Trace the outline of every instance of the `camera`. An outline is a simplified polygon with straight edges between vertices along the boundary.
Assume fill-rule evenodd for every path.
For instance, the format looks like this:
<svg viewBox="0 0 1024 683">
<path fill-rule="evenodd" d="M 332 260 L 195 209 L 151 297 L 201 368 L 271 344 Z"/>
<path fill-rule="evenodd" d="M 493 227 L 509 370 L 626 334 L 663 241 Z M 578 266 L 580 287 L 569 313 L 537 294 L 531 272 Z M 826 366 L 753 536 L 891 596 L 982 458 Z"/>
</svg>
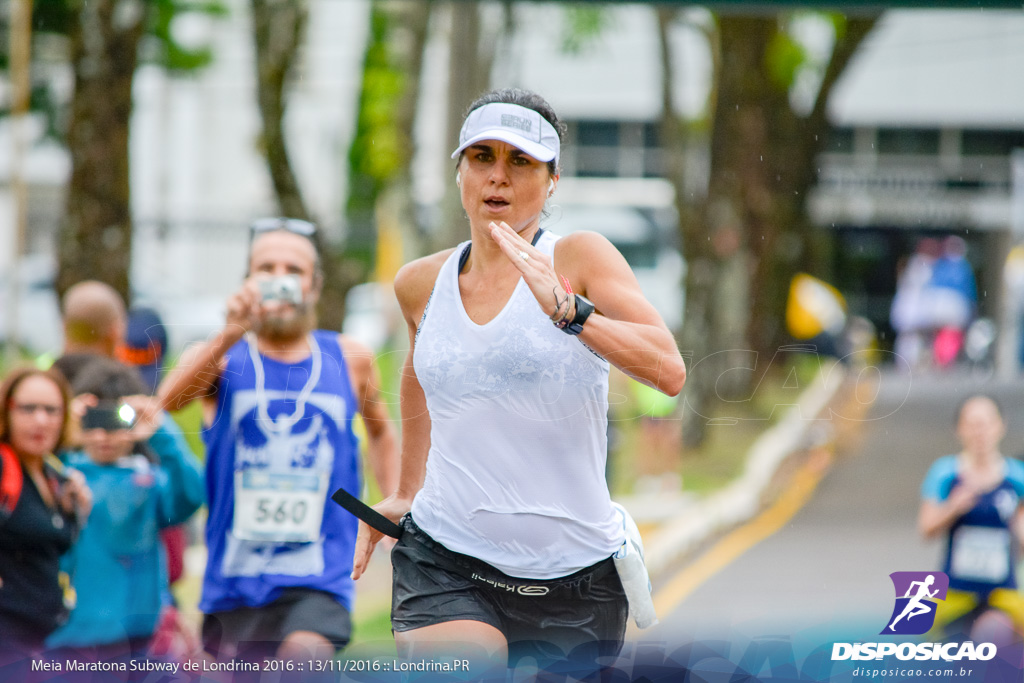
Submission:
<svg viewBox="0 0 1024 683">
<path fill-rule="evenodd" d="M 101 429 L 107 431 L 127 430 L 133 426 L 136 420 L 136 413 L 129 405 L 115 402 L 104 401 L 95 406 L 87 407 L 81 421 L 81 426 L 83 430 Z"/>
<path fill-rule="evenodd" d="M 303 299 L 301 284 L 299 278 L 293 275 L 284 275 L 278 277 L 259 279 L 258 284 L 263 302 L 275 301 L 297 305 L 301 304 Z"/>
</svg>

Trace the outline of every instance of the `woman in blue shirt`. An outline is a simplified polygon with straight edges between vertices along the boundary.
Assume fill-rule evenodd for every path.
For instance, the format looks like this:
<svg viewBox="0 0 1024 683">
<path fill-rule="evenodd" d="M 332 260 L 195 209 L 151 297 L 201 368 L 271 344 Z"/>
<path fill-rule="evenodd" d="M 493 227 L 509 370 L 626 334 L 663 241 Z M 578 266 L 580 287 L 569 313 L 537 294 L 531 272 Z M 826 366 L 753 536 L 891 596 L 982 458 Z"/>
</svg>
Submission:
<svg viewBox="0 0 1024 683">
<path fill-rule="evenodd" d="M 1017 587 L 1015 568 L 1024 534 L 1024 464 L 1001 454 L 1000 443 L 1006 432 L 999 406 L 990 396 L 974 395 L 964 401 L 958 414 L 957 434 L 962 445 L 962 452 L 941 458 L 933 464 L 923 483 L 919 527 L 925 538 L 945 537 L 943 571 L 950 577 L 947 598 L 938 605 L 934 630 L 945 631 L 955 622 L 976 613 L 980 614 L 974 627 L 999 631 L 1016 630 L 1018 637 L 1024 634 L 1024 599 Z"/>
</svg>

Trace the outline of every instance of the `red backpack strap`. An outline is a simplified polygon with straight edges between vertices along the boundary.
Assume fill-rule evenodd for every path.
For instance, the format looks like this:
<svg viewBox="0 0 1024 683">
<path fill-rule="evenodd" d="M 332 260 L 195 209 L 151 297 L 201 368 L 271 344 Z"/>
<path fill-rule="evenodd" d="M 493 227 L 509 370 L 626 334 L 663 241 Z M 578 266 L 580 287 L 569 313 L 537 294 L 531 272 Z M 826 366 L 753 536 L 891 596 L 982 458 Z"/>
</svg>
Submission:
<svg viewBox="0 0 1024 683">
<path fill-rule="evenodd" d="M 8 518 L 12 515 L 19 500 L 23 485 L 23 472 L 17 457 L 11 448 L 6 444 L 0 444 L 0 520 Z"/>
</svg>

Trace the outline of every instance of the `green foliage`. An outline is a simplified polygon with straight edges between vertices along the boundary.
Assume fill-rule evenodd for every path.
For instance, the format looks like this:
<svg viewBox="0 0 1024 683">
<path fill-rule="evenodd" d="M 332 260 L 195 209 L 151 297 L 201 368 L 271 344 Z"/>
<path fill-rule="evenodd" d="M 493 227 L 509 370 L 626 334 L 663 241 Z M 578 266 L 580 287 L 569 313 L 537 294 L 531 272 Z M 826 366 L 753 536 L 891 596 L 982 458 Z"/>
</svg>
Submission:
<svg viewBox="0 0 1024 683">
<path fill-rule="evenodd" d="M 29 104 L 29 110 L 42 113 L 45 122 L 44 137 L 59 141 L 62 137 L 60 121 L 61 108 L 55 97 L 54 91 L 45 83 L 32 83 Z M 5 115 L 10 112 L 3 110 L 0 115 Z"/>
<path fill-rule="evenodd" d="M 765 65 L 769 76 L 774 84 L 782 90 L 788 90 L 794 83 L 797 75 L 801 68 L 807 63 L 808 57 L 804 48 L 789 34 L 781 30 L 772 37 L 765 54 Z"/>
<path fill-rule="evenodd" d="M 34 32 L 67 35 L 74 21 L 73 3 L 68 0 L 34 0 L 32 23 Z"/>
<path fill-rule="evenodd" d="M 403 156 L 411 153 L 410 145 L 399 129 L 397 111 L 405 85 L 406 76 L 393 65 L 388 42 L 393 28 L 391 18 L 375 4 L 371 12 L 371 29 L 364 60 L 363 75 L 355 135 L 349 151 L 349 163 L 352 179 L 348 202 L 349 213 L 372 211 L 378 196 L 387 181 L 401 171 Z"/>
<path fill-rule="evenodd" d="M 608 27 L 610 20 L 608 11 L 602 7 L 588 5 L 584 6 L 570 6 L 565 8 L 561 48 L 565 54 L 579 55 L 595 43 L 603 31 Z"/>
<path fill-rule="evenodd" d="M 833 25 L 837 42 L 838 41 L 845 36 L 847 27 L 847 19 L 845 15 L 839 12 L 830 12 L 825 14 Z"/>
<path fill-rule="evenodd" d="M 150 19 L 149 33 L 159 47 L 155 61 L 172 73 L 183 74 L 195 71 L 211 64 L 213 57 L 212 51 L 207 45 L 193 49 L 187 49 L 176 41 L 173 34 L 173 25 L 176 20 L 190 13 L 199 13 L 214 17 L 225 17 L 228 13 L 227 7 L 218 0 L 148 0 L 152 5 Z"/>
</svg>

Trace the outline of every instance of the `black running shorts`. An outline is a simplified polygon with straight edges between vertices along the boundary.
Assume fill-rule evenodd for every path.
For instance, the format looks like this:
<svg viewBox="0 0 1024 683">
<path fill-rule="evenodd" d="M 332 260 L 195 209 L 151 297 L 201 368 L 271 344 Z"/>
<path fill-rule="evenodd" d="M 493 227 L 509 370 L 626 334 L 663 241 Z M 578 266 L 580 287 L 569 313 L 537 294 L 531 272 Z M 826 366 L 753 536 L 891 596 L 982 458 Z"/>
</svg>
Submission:
<svg viewBox="0 0 1024 683">
<path fill-rule="evenodd" d="M 513 578 L 481 560 L 449 550 L 424 533 L 407 514 L 402 521 L 403 535 L 392 551 L 393 577 L 392 628 L 400 632 L 457 620 L 481 621 L 500 630 L 508 640 L 510 667 L 522 656 L 536 657 L 539 662 L 568 658 L 592 661 L 597 657 L 616 656 L 622 647 L 628 611 L 627 600 L 612 559 L 608 558 L 568 576 L 546 580 Z"/>
<path fill-rule="evenodd" d="M 308 631 L 320 634 L 340 650 L 351 638 L 351 620 L 348 610 L 329 593 L 307 588 L 286 588 L 275 601 L 260 607 L 245 607 L 205 615 L 202 626 L 203 645 L 207 652 L 225 658 L 259 659 L 263 657 L 272 657 L 283 640 L 291 633 L 298 631 Z"/>
</svg>

